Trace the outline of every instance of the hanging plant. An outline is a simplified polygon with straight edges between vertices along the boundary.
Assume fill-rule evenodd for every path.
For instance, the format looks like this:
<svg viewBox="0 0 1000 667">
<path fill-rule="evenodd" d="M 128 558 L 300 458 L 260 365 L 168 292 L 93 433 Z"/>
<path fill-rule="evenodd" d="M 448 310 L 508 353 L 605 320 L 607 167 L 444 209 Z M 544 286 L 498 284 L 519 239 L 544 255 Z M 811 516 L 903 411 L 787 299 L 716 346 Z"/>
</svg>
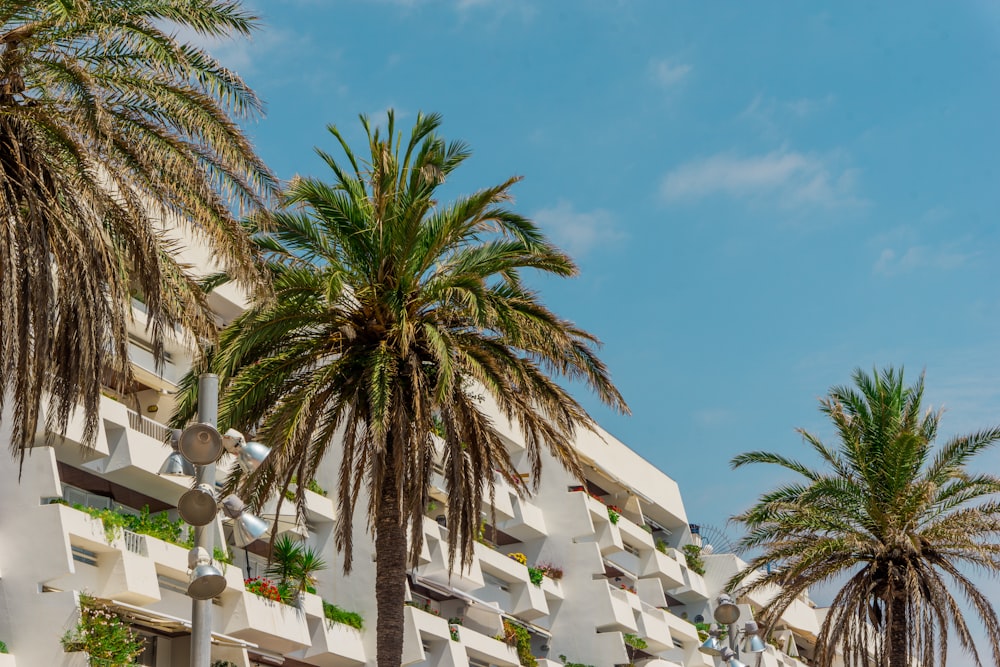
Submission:
<svg viewBox="0 0 1000 667">
<path fill-rule="evenodd" d="M 105 603 L 88 595 L 80 594 L 80 616 L 75 627 L 67 631 L 61 639 L 62 648 L 68 652 L 80 651 L 87 654 L 91 667 L 117 667 L 121 665 L 130 665 L 144 650 L 145 642 L 120 615 Z"/>
</svg>

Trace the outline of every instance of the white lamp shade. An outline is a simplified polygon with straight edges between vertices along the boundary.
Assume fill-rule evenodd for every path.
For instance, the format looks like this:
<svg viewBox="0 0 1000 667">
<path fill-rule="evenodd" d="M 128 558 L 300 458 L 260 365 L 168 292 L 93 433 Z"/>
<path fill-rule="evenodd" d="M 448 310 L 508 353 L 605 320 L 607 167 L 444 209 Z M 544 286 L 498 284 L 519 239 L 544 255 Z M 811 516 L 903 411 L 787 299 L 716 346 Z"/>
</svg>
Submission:
<svg viewBox="0 0 1000 667">
<path fill-rule="evenodd" d="M 159 475 L 170 476 L 182 476 L 193 477 L 195 474 L 195 469 L 192 463 L 183 457 L 177 450 L 170 453 L 158 471 Z"/>
<path fill-rule="evenodd" d="M 703 643 L 698 649 L 701 653 L 712 656 L 720 656 L 721 654 L 722 645 L 713 632 Z"/>
<path fill-rule="evenodd" d="M 236 545 L 242 548 L 262 537 L 268 532 L 269 528 L 268 522 L 261 518 L 248 513 L 243 513 L 239 518 L 234 520 L 234 541 Z"/>
<path fill-rule="evenodd" d="M 754 634 L 755 635 L 748 635 L 745 642 L 744 651 L 750 653 L 761 653 L 766 650 L 766 646 L 758 635 Z"/>
<path fill-rule="evenodd" d="M 265 445 L 259 442 L 249 442 L 238 448 L 238 460 L 241 467 L 249 473 L 257 469 L 270 453 L 271 449 Z"/>
<path fill-rule="evenodd" d="M 209 424 L 198 423 L 187 427 L 182 432 L 178 442 L 178 448 L 182 455 L 192 463 L 199 465 L 207 465 L 216 462 L 223 452 L 222 436 L 215 427 Z"/>
</svg>

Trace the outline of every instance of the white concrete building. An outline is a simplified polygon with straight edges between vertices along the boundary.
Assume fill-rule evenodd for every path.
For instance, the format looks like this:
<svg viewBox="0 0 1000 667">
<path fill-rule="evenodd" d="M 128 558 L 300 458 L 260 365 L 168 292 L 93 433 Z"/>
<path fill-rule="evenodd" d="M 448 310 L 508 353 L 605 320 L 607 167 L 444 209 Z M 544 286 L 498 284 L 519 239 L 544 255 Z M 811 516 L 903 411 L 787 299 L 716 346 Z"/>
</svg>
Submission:
<svg viewBox="0 0 1000 667">
<path fill-rule="evenodd" d="M 442 485 L 433 488 L 424 521 L 425 545 L 410 580 L 403 664 L 439 667 L 513 667 L 522 664 L 556 667 L 568 662 L 604 667 L 634 664 L 649 667 L 714 665 L 713 659 L 697 650 L 702 640 L 690 619 L 711 617 L 710 602 L 742 561 L 727 555 L 709 556 L 706 577 L 690 569 L 681 548 L 693 540 L 677 483 L 608 434 L 580 433 L 576 445 L 587 464 L 585 484 L 571 477 L 553 459 L 546 462 L 538 494 L 522 500 L 498 474 L 494 526 L 487 526 L 470 569 L 451 573 L 447 567 L 448 534 Z M 74 505 L 134 514 L 145 508 L 177 520 L 176 503 L 192 480 L 156 474 L 166 455 L 171 395 L 191 356 L 177 340 L 163 369 L 155 369 L 143 337 L 141 304 L 137 304 L 132 349 L 136 383 L 125 396 L 108 393 L 101 402 L 101 427 L 93 450 L 80 446 L 82 423 L 73 423 L 65 436 L 38 447 L 26 459 L 22 471 L 10 456 L 0 457 L 0 638 L 10 653 L 0 653 L 0 667 L 50 667 L 88 664 L 85 654 L 65 651 L 59 639 L 77 623 L 81 592 L 104 601 L 148 641 L 136 664 L 164 667 L 188 666 L 191 600 L 184 594 L 188 577 L 188 547 L 145 534 L 106 528 L 100 519 Z M 267 539 L 240 550 L 232 545 L 232 528 L 219 518 L 213 526 L 217 544 L 226 544 L 233 562 L 224 568 L 228 587 L 215 601 L 213 658 L 224 666 L 271 665 L 333 667 L 374 665 L 375 599 L 371 541 L 358 521 L 353 574 L 343 578 L 331 537 L 338 518 L 331 499 L 309 491 L 307 525 L 296 525 L 293 517 L 281 517 L 274 530 L 296 534 L 325 555 L 330 567 L 317 575 L 316 594 L 304 594 L 298 606 L 269 601 L 246 590 L 244 581 L 266 570 Z M 782 631 L 795 638 L 786 651 L 807 656 L 818 629 L 816 613 L 807 599 L 789 609 Z M 363 615 L 364 631 L 325 619 L 323 600 Z M 222 292 L 211 297 L 222 322 L 231 319 L 244 305 L 236 292 Z M 770 646 L 761 665 L 795 667 L 803 663 Z M 336 461 L 330 461 L 317 478 L 323 487 L 334 488 Z M 524 449 L 516 429 L 506 429 L 515 462 Z M 527 633 L 522 653 L 498 637 Z M 207 255 L 194 246 L 189 261 L 206 265 Z M 744 618 L 767 600 L 746 599 Z"/>
</svg>

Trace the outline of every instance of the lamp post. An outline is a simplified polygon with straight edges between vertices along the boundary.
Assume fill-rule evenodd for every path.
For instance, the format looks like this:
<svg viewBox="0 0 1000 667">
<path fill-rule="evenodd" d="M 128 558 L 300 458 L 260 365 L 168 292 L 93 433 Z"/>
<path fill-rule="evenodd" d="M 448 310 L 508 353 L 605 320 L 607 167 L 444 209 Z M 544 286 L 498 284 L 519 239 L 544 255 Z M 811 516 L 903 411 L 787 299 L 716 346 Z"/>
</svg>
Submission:
<svg viewBox="0 0 1000 667">
<path fill-rule="evenodd" d="M 209 667 L 211 658 L 212 615 L 213 599 L 225 591 L 226 581 L 222 573 L 213 563 L 214 539 L 212 526 L 218 514 L 219 504 L 215 491 L 216 463 L 226 449 L 237 455 L 240 466 L 251 470 L 257 467 L 271 450 L 259 443 L 244 443 L 243 435 L 231 430 L 224 439 L 217 429 L 218 411 L 218 375 L 206 373 L 199 376 L 198 404 L 198 423 L 190 425 L 180 433 L 174 432 L 173 451 L 161 468 L 160 475 L 191 475 L 193 463 L 195 485 L 181 496 L 178 502 L 178 511 L 184 521 L 195 528 L 195 545 L 189 554 L 188 565 L 191 571 L 187 592 L 192 601 L 190 667 Z M 224 513 L 236 522 L 236 532 L 247 544 L 265 534 L 269 526 L 263 520 L 243 511 L 243 502 L 232 494 L 223 501 Z"/>
<path fill-rule="evenodd" d="M 766 649 L 759 635 L 759 629 L 757 623 L 751 620 L 747 622 L 742 630 L 737 626 L 741 613 L 739 608 L 730 595 L 723 593 L 718 597 L 716 607 L 713 613 L 714 620 L 719 624 L 727 626 L 728 640 L 728 646 L 722 646 L 719 639 L 722 633 L 717 626 L 713 625 L 708 637 L 703 644 L 699 647 L 699 651 L 705 654 L 721 658 L 724 667 L 748 667 L 740 659 L 739 635 L 744 635 L 746 643 L 745 652 L 752 654 L 757 654 L 759 663 L 759 656 Z"/>
</svg>

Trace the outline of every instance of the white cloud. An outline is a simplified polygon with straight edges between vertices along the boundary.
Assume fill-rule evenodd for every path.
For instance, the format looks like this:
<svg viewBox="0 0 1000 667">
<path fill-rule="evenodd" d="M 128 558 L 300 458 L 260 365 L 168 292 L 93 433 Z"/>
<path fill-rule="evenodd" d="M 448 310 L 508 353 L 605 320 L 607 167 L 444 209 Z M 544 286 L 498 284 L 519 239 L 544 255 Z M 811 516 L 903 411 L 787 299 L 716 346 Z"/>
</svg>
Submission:
<svg viewBox="0 0 1000 667">
<path fill-rule="evenodd" d="M 783 208 L 820 207 L 828 208 L 864 203 L 854 194 L 858 170 L 847 168 L 837 167 L 832 159 L 783 149 L 757 156 L 742 156 L 731 153 L 722 153 L 683 164 L 667 173 L 662 180 L 660 193 L 668 201 L 698 200 L 713 195 L 722 195 L 737 198 L 769 201 Z"/>
<path fill-rule="evenodd" d="M 580 212 L 575 210 L 570 202 L 560 199 L 555 206 L 536 211 L 532 217 L 545 233 L 560 247 L 576 258 L 582 257 L 598 246 L 620 241 L 626 238 L 626 234 L 617 227 L 616 219 L 610 211 L 599 209 L 588 212 Z"/>
<path fill-rule="evenodd" d="M 913 245 L 903 249 L 883 248 L 873 267 L 873 273 L 889 276 L 894 276 L 918 270 L 953 270 L 961 267 L 975 257 L 976 253 L 961 252 L 956 247 L 933 247 L 926 245 Z"/>
<path fill-rule="evenodd" d="M 690 64 L 679 63 L 671 59 L 652 59 L 649 64 L 649 70 L 652 77 L 659 84 L 665 86 L 672 86 L 678 84 L 688 76 L 693 68 Z"/>
<path fill-rule="evenodd" d="M 271 58 L 273 54 L 287 45 L 302 41 L 302 36 L 297 36 L 291 31 L 270 26 L 266 29 L 254 32 L 250 37 L 237 36 L 229 38 L 220 38 L 207 36 L 190 29 L 184 29 L 176 32 L 179 40 L 205 50 L 218 60 L 222 65 L 243 75 L 254 72 L 258 63 Z"/>
</svg>

